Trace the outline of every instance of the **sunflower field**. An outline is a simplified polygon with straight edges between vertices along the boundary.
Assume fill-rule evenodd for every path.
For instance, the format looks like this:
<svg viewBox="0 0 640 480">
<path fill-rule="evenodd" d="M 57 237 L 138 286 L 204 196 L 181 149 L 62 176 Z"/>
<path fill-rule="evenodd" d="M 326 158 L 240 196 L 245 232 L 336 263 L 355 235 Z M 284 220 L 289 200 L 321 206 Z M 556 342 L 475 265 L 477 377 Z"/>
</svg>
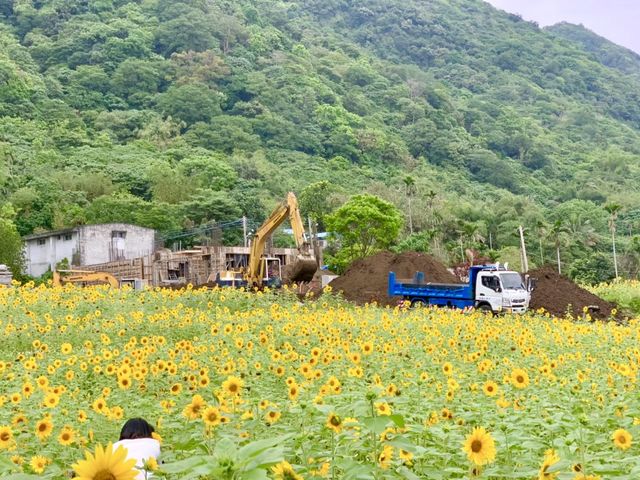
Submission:
<svg viewBox="0 0 640 480">
<path fill-rule="evenodd" d="M 330 294 L 302 302 L 289 291 L 252 293 L 225 289 L 145 290 L 36 286 L 30 284 L 0 291 L 0 479 L 72 478 L 75 463 L 85 459 L 79 479 L 120 480 L 131 477 L 120 473 L 124 467 L 102 468 L 110 442 L 115 442 L 126 418 L 143 417 L 153 424 L 162 443 L 162 461 L 148 467 L 150 477 L 176 479 L 565 479 L 640 479 L 640 397 L 637 383 L 640 364 L 640 324 L 636 319 L 625 322 L 581 322 L 552 318 L 538 312 L 522 316 L 494 317 L 475 312 L 431 309 L 356 307 Z"/>
</svg>

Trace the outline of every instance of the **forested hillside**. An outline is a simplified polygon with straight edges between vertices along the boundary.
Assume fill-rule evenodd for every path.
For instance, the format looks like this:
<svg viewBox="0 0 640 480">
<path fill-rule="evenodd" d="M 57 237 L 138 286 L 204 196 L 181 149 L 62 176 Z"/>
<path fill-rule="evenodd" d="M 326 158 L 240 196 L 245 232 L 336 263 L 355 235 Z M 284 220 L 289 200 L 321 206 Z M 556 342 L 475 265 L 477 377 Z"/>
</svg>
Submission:
<svg viewBox="0 0 640 480">
<path fill-rule="evenodd" d="M 544 30 L 478 0 L 294 0 L 187 0 L 7 0 L 0 2 L 0 187 L 4 216 L 12 219 L 21 234 L 82 223 L 128 221 L 155 228 L 166 234 L 209 223 L 233 220 L 244 214 L 256 222 L 289 190 L 301 192 L 313 182 L 329 182 L 306 189 L 304 208 L 327 210 L 354 193 L 368 191 L 394 202 L 408 217 L 401 247 L 427 249 L 458 262 L 463 248 L 472 247 L 505 259 L 514 257 L 517 224 L 526 226 L 534 263 L 555 259 L 557 247 L 576 273 L 586 270 L 611 271 L 609 226 L 617 226 L 625 273 L 637 275 L 640 260 L 640 124 L 640 63 L 637 56 L 570 25 Z"/>
</svg>

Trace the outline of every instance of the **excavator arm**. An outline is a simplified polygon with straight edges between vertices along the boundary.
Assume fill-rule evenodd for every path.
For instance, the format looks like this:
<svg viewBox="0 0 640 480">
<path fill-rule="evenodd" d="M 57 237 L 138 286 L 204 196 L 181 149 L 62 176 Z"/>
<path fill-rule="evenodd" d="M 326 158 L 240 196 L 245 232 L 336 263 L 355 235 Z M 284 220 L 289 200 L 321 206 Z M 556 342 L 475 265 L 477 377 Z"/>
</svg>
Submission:
<svg viewBox="0 0 640 480">
<path fill-rule="evenodd" d="M 263 267 L 262 256 L 264 252 L 267 240 L 272 233 L 278 228 L 287 217 L 288 213 L 288 208 L 285 204 L 281 204 L 275 209 L 263 224 L 259 227 L 254 236 L 250 251 L 246 275 L 246 280 L 250 286 L 261 286 L 264 274 Z"/>
<path fill-rule="evenodd" d="M 105 272 L 84 271 L 78 270 L 65 270 L 61 271 L 53 271 L 53 286 L 61 286 L 67 283 L 105 283 L 114 288 L 119 288 L 119 281 L 112 275 Z"/>
<path fill-rule="evenodd" d="M 295 194 L 289 192 L 286 201 L 277 207 L 255 233 L 251 247 L 246 275 L 246 279 L 249 286 L 261 286 L 264 275 L 264 265 L 262 261 L 267 239 L 288 217 L 292 227 L 298 252 L 296 259 L 292 267 L 290 275 L 291 281 L 310 281 L 317 269 L 316 260 L 310 252 L 310 246 L 305 236 L 304 228 Z"/>
</svg>

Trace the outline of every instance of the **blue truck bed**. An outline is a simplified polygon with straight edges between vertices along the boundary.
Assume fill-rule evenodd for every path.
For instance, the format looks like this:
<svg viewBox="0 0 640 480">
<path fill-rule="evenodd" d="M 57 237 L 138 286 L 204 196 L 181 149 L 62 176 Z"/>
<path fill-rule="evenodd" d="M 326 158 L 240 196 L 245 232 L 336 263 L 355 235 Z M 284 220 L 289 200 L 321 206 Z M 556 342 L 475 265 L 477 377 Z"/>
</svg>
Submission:
<svg viewBox="0 0 640 480">
<path fill-rule="evenodd" d="M 424 281 L 424 272 L 418 272 L 413 280 L 397 280 L 395 272 L 390 272 L 388 282 L 388 296 L 399 296 L 414 303 L 425 303 L 440 306 L 444 306 L 460 308 L 472 307 L 475 305 L 474 294 L 472 283 L 454 284 L 428 283 Z"/>
</svg>

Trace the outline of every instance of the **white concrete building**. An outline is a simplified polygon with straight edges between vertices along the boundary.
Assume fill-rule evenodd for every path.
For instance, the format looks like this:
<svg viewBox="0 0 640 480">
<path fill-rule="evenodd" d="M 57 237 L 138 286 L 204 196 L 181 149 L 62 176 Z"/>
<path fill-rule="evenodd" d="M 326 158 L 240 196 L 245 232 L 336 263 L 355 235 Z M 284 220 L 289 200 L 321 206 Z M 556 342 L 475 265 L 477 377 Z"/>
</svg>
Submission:
<svg viewBox="0 0 640 480">
<path fill-rule="evenodd" d="M 112 223 L 110 224 L 85 225 L 63 230 L 35 234 L 24 237 L 26 265 L 26 273 L 37 278 L 49 270 L 54 270 L 56 264 L 65 259 L 74 267 L 131 259 L 153 254 L 156 246 L 155 230 L 130 224 Z"/>
</svg>

